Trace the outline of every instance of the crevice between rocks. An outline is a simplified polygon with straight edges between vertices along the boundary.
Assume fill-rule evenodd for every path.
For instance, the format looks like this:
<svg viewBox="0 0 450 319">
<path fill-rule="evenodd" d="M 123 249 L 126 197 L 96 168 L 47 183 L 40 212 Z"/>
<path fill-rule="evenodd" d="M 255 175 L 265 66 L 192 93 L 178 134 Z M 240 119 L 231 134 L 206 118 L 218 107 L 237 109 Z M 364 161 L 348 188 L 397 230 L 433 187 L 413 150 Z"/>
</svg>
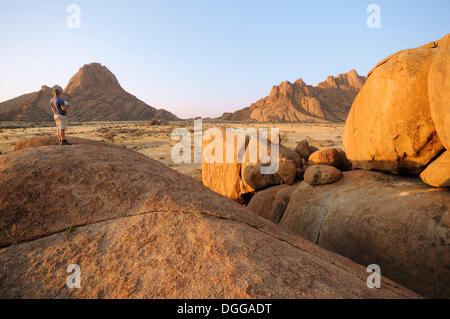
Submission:
<svg viewBox="0 0 450 319">
<path fill-rule="evenodd" d="M 328 217 L 331 213 L 329 210 L 322 219 L 321 219 L 319 227 L 316 238 L 315 243 L 316 244 L 318 245 L 320 240 L 321 232 L 324 224 Z"/>
</svg>

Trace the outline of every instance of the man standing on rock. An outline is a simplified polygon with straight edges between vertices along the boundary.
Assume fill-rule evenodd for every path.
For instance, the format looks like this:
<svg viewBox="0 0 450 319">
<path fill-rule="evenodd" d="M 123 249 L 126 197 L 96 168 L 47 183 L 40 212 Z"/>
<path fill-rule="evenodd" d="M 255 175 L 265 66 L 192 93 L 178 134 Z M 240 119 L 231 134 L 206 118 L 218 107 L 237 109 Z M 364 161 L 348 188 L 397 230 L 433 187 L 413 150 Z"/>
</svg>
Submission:
<svg viewBox="0 0 450 319">
<path fill-rule="evenodd" d="M 68 143 L 65 137 L 65 131 L 68 127 L 68 120 L 66 112 L 69 108 L 68 102 L 60 98 L 60 96 L 62 93 L 62 89 L 57 86 L 53 88 L 53 93 L 54 97 L 50 101 L 51 108 L 54 115 L 54 119 L 56 123 L 57 129 L 57 133 L 59 140 L 59 145 L 72 145 Z"/>
</svg>

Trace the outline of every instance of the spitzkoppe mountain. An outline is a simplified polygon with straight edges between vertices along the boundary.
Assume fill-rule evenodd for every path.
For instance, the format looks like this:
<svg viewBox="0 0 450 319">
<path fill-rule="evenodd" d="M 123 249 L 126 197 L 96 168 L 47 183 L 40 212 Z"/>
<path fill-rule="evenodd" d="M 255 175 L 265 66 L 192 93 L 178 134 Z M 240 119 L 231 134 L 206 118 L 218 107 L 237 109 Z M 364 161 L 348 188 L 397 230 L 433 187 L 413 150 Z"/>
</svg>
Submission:
<svg viewBox="0 0 450 319">
<path fill-rule="evenodd" d="M 143 102 L 123 89 L 114 75 L 109 69 L 98 63 L 91 63 L 82 67 L 71 79 L 64 90 L 63 98 L 69 100 L 71 107 L 69 115 L 72 121 L 101 121 L 108 120 L 115 121 L 159 119 L 166 120 L 174 120 L 178 119 L 175 115 L 165 110 L 152 107 Z M 39 91 L 23 95 L 13 99 L 0 103 L 0 121 L 44 121 L 53 120 L 49 102 L 52 96 L 52 89 L 44 85 Z"/>
<path fill-rule="evenodd" d="M 268 96 L 241 110 L 231 113 L 225 113 L 218 119 L 234 121 L 281 122 L 324 122 L 328 121 L 337 122 L 345 122 L 353 101 L 366 80 L 366 77 L 360 76 L 354 69 L 349 72 L 335 77 L 329 76 L 326 81 L 319 83 L 316 87 L 306 84 L 301 78 L 292 83 L 288 81 L 284 81 L 279 86 L 274 86 Z"/>
</svg>

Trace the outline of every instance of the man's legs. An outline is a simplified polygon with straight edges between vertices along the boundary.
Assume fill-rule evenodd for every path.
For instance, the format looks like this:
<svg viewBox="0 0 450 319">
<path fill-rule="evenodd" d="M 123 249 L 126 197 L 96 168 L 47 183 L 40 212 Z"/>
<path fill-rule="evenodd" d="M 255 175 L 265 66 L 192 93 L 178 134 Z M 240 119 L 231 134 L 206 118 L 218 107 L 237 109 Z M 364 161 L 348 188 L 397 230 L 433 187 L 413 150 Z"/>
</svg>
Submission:
<svg viewBox="0 0 450 319">
<path fill-rule="evenodd" d="M 56 115 L 54 115 L 54 119 L 56 124 L 57 130 L 57 135 L 59 140 L 59 144 L 61 144 L 62 139 L 61 138 L 61 134 L 60 129 L 61 125 L 59 117 Z"/>
<path fill-rule="evenodd" d="M 57 124 L 57 133 L 59 140 L 59 144 L 62 145 L 71 145 L 71 144 L 67 142 L 65 134 L 65 132 L 68 126 L 68 121 L 66 116 L 56 115 L 55 116 L 55 120 Z"/>
<path fill-rule="evenodd" d="M 65 135 L 65 131 L 66 131 L 65 129 L 61 129 L 60 132 L 61 137 L 60 144 L 63 145 L 71 145 L 71 144 L 67 142 Z"/>
</svg>

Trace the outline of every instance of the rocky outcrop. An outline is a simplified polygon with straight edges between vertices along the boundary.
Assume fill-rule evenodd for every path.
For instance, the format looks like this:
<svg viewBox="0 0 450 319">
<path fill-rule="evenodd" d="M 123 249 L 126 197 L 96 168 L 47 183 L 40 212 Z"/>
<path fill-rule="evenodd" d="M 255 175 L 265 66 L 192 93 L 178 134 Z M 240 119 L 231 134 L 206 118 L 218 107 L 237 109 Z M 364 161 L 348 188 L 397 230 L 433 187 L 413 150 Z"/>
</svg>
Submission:
<svg viewBox="0 0 450 319">
<path fill-rule="evenodd" d="M 318 150 L 316 147 L 312 146 L 310 146 L 308 141 L 305 138 L 297 143 L 295 150 L 300 156 L 300 157 L 305 159 L 309 159 L 310 155 Z"/>
<path fill-rule="evenodd" d="M 250 201 L 247 207 L 249 209 L 258 215 L 276 224 L 278 224 L 282 217 L 289 202 L 291 195 L 295 188 L 295 186 L 282 185 L 278 185 L 259 192 L 254 195 Z"/>
<path fill-rule="evenodd" d="M 14 147 L 14 151 L 18 151 L 23 149 L 42 146 L 48 146 L 57 145 L 60 143 L 56 135 L 52 135 L 50 136 L 37 136 L 24 139 L 18 141 Z M 69 137 L 68 139 L 71 144 L 75 145 L 79 144 L 90 145 L 97 145 L 106 147 L 110 147 L 119 149 L 126 150 L 126 147 L 120 145 L 93 140 L 75 137 Z"/>
<path fill-rule="evenodd" d="M 435 127 L 438 135 L 441 142 L 447 150 L 450 150 L 450 70 L 450 34 L 436 43 L 438 50 L 430 67 L 428 78 L 428 93 L 431 115 Z"/>
<path fill-rule="evenodd" d="M 424 183 L 434 187 L 443 187 L 450 188 L 450 151 L 447 151 L 438 158 L 431 163 L 420 175 L 420 177 Z"/>
<path fill-rule="evenodd" d="M 50 100 L 53 96 L 52 89 L 46 86 L 42 86 L 41 90 L 33 93 L 25 94 L 16 98 L 0 103 L 0 121 L 53 121 L 53 117 L 50 106 Z"/>
<path fill-rule="evenodd" d="M 322 185 L 334 183 L 342 178 L 342 172 L 338 169 L 333 166 L 325 165 L 312 165 L 307 168 L 304 174 L 304 181 L 311 185 Z"/>
<path fill-rule="evenodd" d="M 231 199 L 239 199 L 240 196 L 256 191 L 262 190 L 266 188 L 274 185 L 278 185 L 282 183 L 282 177 L 278 174 L 261 174 L 261 164 L 245 164 L 245 167 L 242 163 L 242 174 L 235 183 L 243 184 L 246 187 L 241 189 L 239 194 L 236 194 L 236 198 Z M 225 176 L 220 175 L 218 180 L 222 180 Z M 247 191 L 243 191 L 244 188 Z M 225 164 L 228 165 L 233 165 L 231 164 Z"/>
<path fill-rule="evenodd" d="M 419 174 L 429 162 L 435 158 L 443 149 L 443 143 L 439 137 L 446 138 L 449 125 L 448 118 L 449 107 L 447 86 L 448 76 L 447 72 L 449 56 L 448 41 L 448 35 L 446 39 L 428 44 L 414 49 L 403 50 L 381 61 L 369 74 L 367 81 L 359 93 L 354 102 L 345 126 L 343 138 L 346 153 L 354 166 L 362 169 L 387 171 L 392 173 Z M 437 126 L 441 134 L 436 133 Z"/>
<path fill-rule="evenodd" d="M 310 155 L 308 161 L 310 165 L 326 165 L 333 166 L 343 171 L 347 171 L 352 169 L 352 165 L 347 158 L 345 153 L 342 149 L 338 148 L 325 148 L 327 149 L 322 149 L 315 152 Z"/>
<path fill-rule="evenodd" d="M 0 156 L 0 243 L 0 274 L 8 274 L 0 279 L 0 298 L 415 298 L 419 296 L 383 277 L 381 289 L 367 289 L 367 269 L 345 258 L 329 252 L 257 216 L 247 209 L 209 190 L 198 182 L 136 152 L 97 145 L 79 145 L 65 147 L 53 146 L 32 147 Z M 81 268 L 81 289 L 66 288 L 67 266 L 75 263 Z"/>
<path fill-rule="evenodd" d="M 98 63 L 92 63 L 83 66 L 70 80 L 64 91 L 63 98 L 69 101 L 71 108 L 68 113 L 71 121 L 100 121 L 109 120 L 114 121 L 159 119 L 164 120 L 174 120 L 178 119 L 175 115 L 162 109 L 156 109 L 146 104 L 124 90 L 120 85 L 113 73 Z M 24 95 L 0 104 L 0 121 L 53 121 L 49 102 L 52 96 L 52 89 L 46 86 L 42 86 L 40 91 Z"/>
<path fill-rule="evenodd" d="M 245 152 L 245 148 L 247 147 L 247 140 L 245 145 L 235 146 L 233 149 L 234 153 L 233 156 L 236 160 L 234 163 L 226 163 L 224 157 L 227 151 L 226 136 L 225 129 L 221 130 L 223 146 L 221 163 L 215 162 L 210 162 L 205 159 L 206 148 L 210 143 L 214 143 L 215 139 L 220 137 L 211 136 L 210 139 L 203 137 L 202 148 L 203 152 L 202 157 L 202 183 L 209 188 L 217 193 L 236 201 L 243 202 L 242 195 L 253 192 L 254 190 L 251 186 L 247 185 L 242 182 L 243 171 L 242 164 L 237 161 L 237 156 L 241 152 Z M 253 175 L 257 172 L 248 171 L 246 175 Z M 219 150 L 214 150 L 214 154 L 219 152 Z M 263 181 L 265 184 L 267 181 Z"/>
<path fill-rule="evenodd" d="M 431 188 L 425 185 L 417 178 L 398 177 L 381 173 L 356 170 L 344 173 L 341 180 L 331 185 L 311 186 L 304 182 L 295 188 L 281 220 L 280 225 L 325 248 L 354 260 L 364 265 L 377 264 L 381 267 L 381 273 L 426 297 L 450 298 L 450 256 L 448 248 L 450 244 L 450 192 Z"/>
<path fill-rule="evenodd" d="M 338 75 L 337 77 L 328 77 L 326 81 L 319 83 L 316 87 L 308 85 L 301 79 L 299 79 L 293 83 L 286 81 L 277 86 L 273 87 L 269 95 L 248 107 L 233 113 L 226 113 L 218 119 L 232 121 L 281 122 L 324 122 L 328 121 L 341 122 L 345 121 L 348 113 L 355 97 L 367 78 L 358 75 L 356 71 L 353 70 L 347 73 Z"/>
<path fill-rule="evenodd" d="M 221 131 L 222 136 L 213 136 L 203 139 L 203 148 L 204 152 L 208 145 L 212 145 L 216 138 L 222 138 L 222 162 L 208 162 L 205 158 L 205 153 L 202 157 L 202 180 L 203 184 L 212 190 L 235 201 L 242 203 L 248 203 L 248 196 L 250 196 L 255 192 L 267 188 L 271 186 L 285 183 L 291 185 L 295 183 L 297 179 L 297 169 L 302 168 L 301 157 L 294 151 L 278 143 L 279 152 L 277 173 L 271 174 L 261 174 L 261 166 L 267 165 L 259 161 L 256 155 L 257 162 L 251 162 L 249 138 L 246 138 L 244 145 L 230 145 L 235 160 L 230 163 L 226 162 L 227 143 L 226 142 L 226 133 L 223 128 Z M 271 143 L 270 140 L 266 142 L 268 156 L 271 156 Z M 237 154 L 244 153 L 242 163 L 237 160 Z M 259 148 L 259 139 L 254 149 L 258 152 Z M 218 150 L 214 150 L 218 155 Z"/>
<path fill-rule="evenodd" d="M 123 90 L 114 74 L 106 67 L 98 63 L 91 63 L 83 66 L 69 81 L 64 90 L 64 93 L 71 96 L 94 96 L 97 94 L 102 94 L 104 91 L 109 92 L 119 92 Z"/>
<path fill-rule="evenodd" d="M 283 159 L 279 161 L 279 167 L 277 172 L 283 182 L 284 183 L 288 185 L 292 185 L 296 182 L 297 178 L 297 165 L 291 160 Z"/>
</svg>

